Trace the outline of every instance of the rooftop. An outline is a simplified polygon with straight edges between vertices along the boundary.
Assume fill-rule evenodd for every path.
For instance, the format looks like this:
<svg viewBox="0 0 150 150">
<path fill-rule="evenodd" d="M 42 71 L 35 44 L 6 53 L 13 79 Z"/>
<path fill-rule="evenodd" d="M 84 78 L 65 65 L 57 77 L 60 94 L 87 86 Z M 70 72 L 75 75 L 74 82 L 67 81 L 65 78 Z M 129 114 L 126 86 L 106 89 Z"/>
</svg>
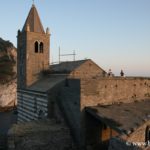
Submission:
<svg viewBox="0 0 150 150">
<path fill-rule="evenodd" d="M 53 72 L 62 72 L 69 73 L 76 69 L 81 65 L 90 59 L 86 59 L 88 60 L 84 60 L 72 61 L 62 62 L 59 64 L 55 64 L 50 66 L 50 70 Z"/>
<path fill-rule="evenodd" d="M 137 102 L 131 103 L 123 103 L 110 105 L 104 106 L 100 105 L 86 108 L 86 112 L 90 113 L 91 115 L 95 117 L 99 120 L 120 133 L 124 133 L 128 135 L 139 127 L 146 122 L 150 120 L 150 100 L 145 100 Z"/>
<path fill-rule="evenodd" d="M 70 73 L 75 70 L 77 69 L 83 64 L 89 61 L 94 64 L 102 70 L 104 70 L 98 66 L 95 62 L 90 59 L 84 59 L 86 60 L 82 60 L 72 61 L 62 62 L 58 64 L 51 65 L 50 68 L 50 70 L 53 74 L 53 72 L 56 73 Z"/>
<path fill-rule="evenodd" d="M 43 79 L 39 80 L 29 87 L 28 89 L 35 91 L 46 92 L 52 88 L 59 83 L 60 83 L 66 79 L 66 75 L 60 74 L 55 74 L 53 75 L 49 75 L 44 77 Z"/>
</svg>

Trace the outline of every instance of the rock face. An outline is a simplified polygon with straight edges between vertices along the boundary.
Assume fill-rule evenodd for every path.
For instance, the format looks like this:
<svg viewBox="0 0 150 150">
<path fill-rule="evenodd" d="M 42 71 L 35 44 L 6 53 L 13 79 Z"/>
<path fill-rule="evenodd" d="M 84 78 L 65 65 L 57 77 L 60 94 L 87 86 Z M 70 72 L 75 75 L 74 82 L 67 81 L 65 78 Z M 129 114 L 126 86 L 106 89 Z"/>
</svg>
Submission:
<svg viewBox="0 0 150 150">
<path fill-rule="evenodd" d="M 17 85 L 16 84 L 16 79 L 13 80 L 3 85 L 0 85 L 0 108 L 2 109 L 6 107 L 12 107 L 17 104 L 16 88 Z"/>
<path fill-rule="evenodd" d="M 16 49 L 11 42 L 3 40 L 4 39 L 0 38 L 0 110 L 7 107 L 11 107 L 15 105 L 16 103 L 16 63 L 17 53 Z"/>
</svg>

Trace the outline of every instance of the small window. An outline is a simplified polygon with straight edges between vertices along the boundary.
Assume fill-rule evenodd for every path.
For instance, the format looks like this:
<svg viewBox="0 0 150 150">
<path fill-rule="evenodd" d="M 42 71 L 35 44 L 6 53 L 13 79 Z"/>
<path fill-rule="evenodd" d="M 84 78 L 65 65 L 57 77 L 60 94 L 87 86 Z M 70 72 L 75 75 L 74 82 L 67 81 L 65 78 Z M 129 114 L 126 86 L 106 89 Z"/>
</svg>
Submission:
<svg viewBox="0 0 150 150">
<path fill-rule="evenodd" d="M 44 53 L 43 52 L 44 45 L 41 41 L 40 46 L 40 53 Z"/>
<path fill-rule="evenodd" d="M 35 49 L 35 53 L 38 53 L 38 46 L 39 48 L 37 40 L 34 45 Z"/>
<path fill-rule="evenodd" d="M 148 126 L 146 127 L 145 136 L 145 141 L 147 145 L 150 141 L 150 126 Z"/>
</svg>

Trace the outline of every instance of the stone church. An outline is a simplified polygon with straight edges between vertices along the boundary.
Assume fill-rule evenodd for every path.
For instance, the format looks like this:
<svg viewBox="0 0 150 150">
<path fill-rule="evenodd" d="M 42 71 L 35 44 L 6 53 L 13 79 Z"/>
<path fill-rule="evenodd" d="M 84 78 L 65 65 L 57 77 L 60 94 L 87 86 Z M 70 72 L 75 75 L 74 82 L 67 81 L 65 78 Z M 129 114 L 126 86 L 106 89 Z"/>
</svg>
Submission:
<svg viewBox="0 0 150 150">
<path fill-rule="evenodd" d="M 69 128 L 74 141 L 81 149 L 91 147 L 99 147 L 103 149 L 116 150 L 125 150 L 138 148 L 141 149 L 149 149 L 150 133 L 150 78 L 138 77 L 110 77 L 105 70 L 100 67 L 93 61 L 89 59 L 83 60 L 64 62 L 53 65 L 49 65 L 50 47 L 50 32 L 48 27 L 45 32 L 35 5 L 32 5 L 31 9 L 26 20 L 22 30 L 18 30 L 17 40 L 18 52 L 17 70 L 18 82 L 17 92 L 18 104 L 18 122 L 26 122 L 48 118 L 50 119 L 54 118 L 59 122 L 66 122 Z"/>
</svg>

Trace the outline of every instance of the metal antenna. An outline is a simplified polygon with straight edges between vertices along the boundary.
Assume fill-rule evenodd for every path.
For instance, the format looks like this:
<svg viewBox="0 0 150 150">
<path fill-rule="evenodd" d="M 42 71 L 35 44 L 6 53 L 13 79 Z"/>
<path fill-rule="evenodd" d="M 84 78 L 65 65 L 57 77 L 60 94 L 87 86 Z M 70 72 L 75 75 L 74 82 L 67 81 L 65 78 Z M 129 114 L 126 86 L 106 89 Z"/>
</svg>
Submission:
<svg viewBox="0 0 150 150">
<path fill-rule="evenodd" d="M 59 47 L 59 65 L 60 63 L 60 45 Z"/>
<path fill-rule="evenodd" d="M 72 56 L 73 54 L 73 59 L 75 62 L 75 58 L 76 54 L 74 49 Z"/>
<path fill-rule="evenodd" d="M 64 57 L 69 56 L 73 56 L 73 61 L 77 60 L 75 58 L 76 54 L 74 49 L 73 53 L 69 54 L 61 54 L 60 51 L 60 46 L 59 48 L 59 64 L 61 62 L 60 58 L 66 56 Z"/>
</svg>

